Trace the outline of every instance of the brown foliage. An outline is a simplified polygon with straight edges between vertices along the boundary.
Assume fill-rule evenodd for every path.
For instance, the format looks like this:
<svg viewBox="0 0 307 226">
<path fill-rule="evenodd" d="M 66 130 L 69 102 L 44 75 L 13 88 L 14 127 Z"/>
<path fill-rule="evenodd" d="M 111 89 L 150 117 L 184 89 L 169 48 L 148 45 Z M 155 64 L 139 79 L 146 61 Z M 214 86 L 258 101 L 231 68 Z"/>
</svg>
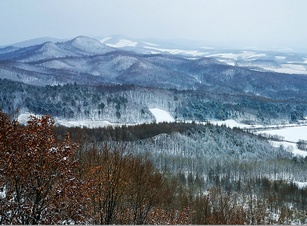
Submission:
<svg viewBox="0 0 307 226">
<path fill-rule="evenodd" d="M 154 167 L 150 161 L 143 160 L 141 157 L 133 156 L 125 152 L 123 147 L 111 148 L 106 144 L 101 150 L 94 149 L 85 152 L 85 154 L 82 158 L 84 161 L 84 176 L 90 189 L 91 203 L 91 210 L 93 223 L 98 224 L 142 224 L 151 223 L 150 214 L 154 208 L 162 206 L 168 202 L 173 195 L 173 189 L 170 187 L 166 178 L 158 172 L 155 171 Z"/>
<path fill-rule="evenodd" d="M 54 121 L 50 117 L 45 116 L 40 119 L 35 117 L 31 117 L 28 122 L 28 126 L 20 126 L 17 121 L 10 121 L 6 115 L 0 112 L 0 185 L 4 191 L 3 196 L 0 200 L 1 210 L 1 224 L 58 224 L 67 221 L 81 222 L 84 218 L 82 211 L 84 206 L 81 202 L 81 190 L 82 184 L 74 169 L 78 166 L 74 158 L 74 145 L 70 143 L 69 135 L 64 140 L 60 141 L 56 140 L 53 130 Z"/>
</svg>

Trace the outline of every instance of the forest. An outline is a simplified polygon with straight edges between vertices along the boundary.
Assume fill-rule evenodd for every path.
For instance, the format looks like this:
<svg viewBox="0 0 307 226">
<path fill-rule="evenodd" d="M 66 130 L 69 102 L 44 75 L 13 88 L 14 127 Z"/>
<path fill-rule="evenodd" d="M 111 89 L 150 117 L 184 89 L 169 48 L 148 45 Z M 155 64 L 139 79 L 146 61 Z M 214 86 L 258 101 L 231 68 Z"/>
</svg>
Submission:
<svg viewBox="0 0 307 226">
<path fill-rule="evenodd" d="M 0 111 L 0 224 L 7 224 L 302 224 L 306 224 L 307 190 L 296 183 L 306 181 L 306 159 L 294 157 L 283 147 L 275 148 L 271 146 L 266 138 L 252 134 L 237 128 L 232 129 L 225 126 L 216 126 L 209 123 L 202 125 L 194 123 L 157 123 L 128 126 L 107 127 L 94 129 L 86 128 L 68 128 L 55 125 L 55 121 L 51 116 L 31 117 L 26 125 L 21 125 L 11 116 Z"/>
<path fill-rule="evenodd" d="M 246 94 L 236 94 L 211 92 L 204 90 L 200 91 L 186 90 L 167 89 L 129 85 L 96 85 L 89 86 L 74 84 L 38 86 L 30 85 L 5 79 L 0 79 L 0 109 L 9 114 L 16 114 L 16 108 L 18 110 L 17 114 L 24 112 L 30 112 L 33 114 L 45 115 L 45 114 L 69 120 L 80 120 L 84 119 L 97 120 L 104 120 L 115 123 L 132 124 L 146 123 L 154 121 L 154 118 L 148 109 L 158 107 L 167 111 L 178 121 L 201 121 L 234 119 L 249 124 L 269 124 L 296 123 L 303 119 L 307 112 L 307 102 L 304 100 L 299 100 L 266 97 Z"/>
</svg>

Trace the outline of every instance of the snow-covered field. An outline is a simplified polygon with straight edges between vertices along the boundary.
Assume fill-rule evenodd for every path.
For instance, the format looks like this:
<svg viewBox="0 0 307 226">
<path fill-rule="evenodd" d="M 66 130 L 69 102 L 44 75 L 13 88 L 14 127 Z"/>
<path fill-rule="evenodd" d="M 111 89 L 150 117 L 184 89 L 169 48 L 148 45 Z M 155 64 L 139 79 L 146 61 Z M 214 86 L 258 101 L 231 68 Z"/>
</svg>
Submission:
<svg viewBox="0 0 307 226">
<path fill-rule="evenodd" d="M 215 125 L 220 125 L 218 126 L 224 125 L 231 128 L 237 127 L 242 129 L 253 128 L 263 127 L 263 125 L 250 125 L 239 123 L 236 121 L 232 119 L 227 119 L 229 120 L 221 121 L 211 121 L 209 122 Z"/>
<path fill-rule="evenodd" d="M 118 123 L 114 123 L 104 120 L 99 120 L 101 121 L 95 120 L 70 120 L 58 118 L 55 118 L 55 123 L 56 125 L 60 125 L 68 127 L 81 127 L 96 128 L 110 126 L 120 126 L 123 124 Z M 155 122 L 157 123 L 166 122 L 173 122 L 175 121 L 173 117 L 166 111 L 158 108 L 151 108 L 153 109 L 149 109 L 155 118 Z M 21 124 L 27 124 L 27 120 L 28 121 L 30 116 L 33 115 L 37 117 L 41 117 L 41 115 L 35 115 L 31 113 L 27 112 L 20 114 L 17 119 Z"/>
<path fill-rule="evenodd" d="M 307 140 L 307 126 L 305 125 L 301 126 L 289 127 L 287 127 L 279 129 L 269 129 L 264 131 L 260 131 L 256 133 L 262 133 L 264 132 L 268 134 L 282 136 L 280 137 L 284 137 L 285 140 L 293 142 L 296 142 L 301 139 L 302 140 Z"/>
<path fill-rule="evenodd" d="M 232 128 L 237 127 L 243 129 L 249 129 L 262 128 L 263 130 L 254 132 L 257 134 L 266 133 L 264 134 L 277 135 L 283 137 L 284 141 L 270 141 L 271 144 L 275 147 L 280 147 L 281 145 L 286 148 L 287 151 L 291 152 L 294 156 L 298 156 L 307 157 L 307 152 L 301 150 L 297 148 L 296 142 L 300 140 L 307 140 L 307 125 L 289 124 L 285 126 L 286 125 L 272 125 L 268 126 L 258 125 L 250 125 L 239 123 L 234 120 L 230 119 L 231 120 L 219 121 L 211 121 L 212 124 L 219 125 L 225 125 L 228 127 Z M 280 129 L 272 129 L 273 126 L 273 128 L 278 127 L 280 127 Z"/>
<path fill-rule="evenodd" d="M 287 63 L 289 64 L 281 64 L 281 66 L 279 67 L 267 67 L 263 66 L 262 69 L 269 71 L 280 73 L 298 74 L 307 74 L 307 65 L 297 64 L 293 64 Z"/>
<path fill-rule="evenodd" d="M 184 54 L 194 56 L 199 56 L 197 57 L 204 56 L 206 55 L 206 53 L 196 50 L 190 50 L 174 49 L 167 49 L 159 48 L 151 46 L 144 47 L 147 49 L 154 50 L 160 52 L 166 52 L 172 54 Z"/>
<path fill-rule="evenodd" d="M 173 117 L 166 111 L 158 108 L 151 108 L 153 109 L 149 109 L 154 116 L 156 120 L 157 123 L 164 122 L 173 122 L 175 121 Z"/>
<path fill-rule="evenodd" d="M 135 47 L 137 44 L 137 42 L 131 41 L 126 39 L 122 39 L 117 42 L 118 43 L 112 44 L 107 44 L 108 46 L 116 48 L 129 47 Z"/>
<path fill-rule="evenodd" d="M 57 121 L 56 119 L 56 124 L 68 127 L 82 127 L 93 128 L 97 128 L 109 126 L 115 125 L 114 124 L 108 121 L 102 121 L 84 120 L 77 120 L 71 121 L 58 119 Z"/>
<path fill-rule="evenodd" d="M 282 145 L 288 149 L 294 155 L 305 157 L 307 156 L 307 152 L 301 150 L 297 148 L 296 142 L 300 140 L 307 140 L 307 126 L 298 126 L 300 125 L 293 127 L 287 127 L 279 129 L 269 129 L 264 131 L 260 131 L 256 133 L 266 133 L 272 135 L 277 135 L 283 137 L 285 141 L 280 141 L 282 142 L 276 141 L 271 141 L 272 145 L 278 148 L 281 144 Z M 291 142 L 286 142 L 289 141 Z"/>
<path fill-rule="evenodd" d="M 272 135 L 276 135 L 282 137 L 286 141 L 270 141 L 273 146 L 278 147 L 283 146 L 290 152 L 295 156 L 298 156 L 307 157 L 307 152 L 301 150 L 297 148 L 296 142 L 300 140 L 307 140 L 307 126 L 305 125 L 301 125 L 289 124 L 289 125 L 285 127 L 281 127 L 280 129 L 270 129 L 270 127 L 283 126 L 281 125 L 272 125 L 268 127 L 267 128 L 267 129 L 255 132 L 257 134 L 263 133 Z M 252 126 L 244 124 L 239 123 L 233 120 L 227 120 L 225 121 L 221 121 L 213 122 L 213 124 L 221 125 L 223 124 L 227 126 L 232 128 L 234 127 L 238 127 L 243 129 L 256 128 L 263 128 L 263 126 L 262 125 Z"/>
</svg>

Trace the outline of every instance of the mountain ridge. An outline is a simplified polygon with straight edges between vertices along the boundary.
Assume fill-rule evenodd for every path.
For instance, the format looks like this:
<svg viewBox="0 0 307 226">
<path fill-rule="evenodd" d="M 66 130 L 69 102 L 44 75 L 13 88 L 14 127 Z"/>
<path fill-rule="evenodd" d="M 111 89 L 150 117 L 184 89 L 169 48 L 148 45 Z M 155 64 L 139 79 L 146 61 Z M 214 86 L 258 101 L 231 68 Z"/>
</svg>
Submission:
<svg viewBox="0 0 307 226">
<path fill-rule="evenodd" d="M 11 51 L 0 51 L 0 62 L 2 66 L 0 70 L 0 78 L 10 78 L 17 81 L 31 82 L 35 79 L 37 85 L 76 83 L 83 85 L 100 84 L 132 84 L 140 86 L 149 86 L 182 90 L 200 90 L 204 89 L 212 92 L 229 93 L 248 93 L 273 98 L 297 98 L 304 99 L 306 92 L 307 76 L 272 72 L 256 70 L 238 65 L 231 65 L 220 58 L 227 56 L 237 60 L 236 64 L 241 61 L 248 65 L 252 62 L 262 63 L 273 62 L 269 56 L 265 55 L 268 60 L 262 60 L 263 54 L 256 54 L 248 52 L 238 52 L 219 54 L 211 54 L 206 57 L 188 58 L 184 55 L 164 53 L 139 53 L 119 48 L 114 48 L 106 45 L 95 39 L 83 36 L 79 36 L 71 40 L 57 43 L 48 42 Z M 278 56 L 281 62 L 279 65 L 285 64 L 286 57 Z M 290 59 L 296 59 L 292 55 Z"/>
</svg>

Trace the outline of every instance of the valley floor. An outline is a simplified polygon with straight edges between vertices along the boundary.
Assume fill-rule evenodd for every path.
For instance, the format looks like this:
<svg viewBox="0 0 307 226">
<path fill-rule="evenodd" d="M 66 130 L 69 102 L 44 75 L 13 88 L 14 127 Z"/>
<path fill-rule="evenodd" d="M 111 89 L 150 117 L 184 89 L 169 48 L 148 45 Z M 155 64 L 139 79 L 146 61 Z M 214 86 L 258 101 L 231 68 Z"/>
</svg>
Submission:
<svg viewBox="0 0 307 226">
<path fill-rule="evenodd" d="M 274 136 L 278 136 L 280 140 L 271 140 L 270 142 L 274 147 L 278 147 L 282 145 L 290 152 L 295 156 L 307 157 L 307 151 L 303 151 L 297 148 L 297 142 L 300 140 L 307 140 L 307 124 L 305 121 L 297 124 L 261 125 L 251 125 L 240 123 L 234 120 L 231 119 L 223 121 L 210 121 L 210 123 L 217 125 L 224 125 L 228 127 L 232 128 L 236 127 L 242 129 L 252 132 L 256 134 L 266 134 Z M 110 126 L 120 126 L 124 124 L 111 122 L 103 120 L 104 121 L 90 120 L 68 120 L 64 119 L 56 118 L 56 124 L 68 127 L 79 127 L 96 128 Z M 149 109 L 154 116 L 156 120 L 155 121 L 156 123 L 167 122 L 174 122 L 175 120 L 170 113 L 162 109 L 158 108 Z M 21 123 L 25 124 L 31 114 L 29 113 L 26 113 L 19 115 L 18 120 Z M 200 124 L 204 124 L 208 122 L 196 122 Z M 185 121 L 191 123 L 193 121 Z"/>
</svg>

